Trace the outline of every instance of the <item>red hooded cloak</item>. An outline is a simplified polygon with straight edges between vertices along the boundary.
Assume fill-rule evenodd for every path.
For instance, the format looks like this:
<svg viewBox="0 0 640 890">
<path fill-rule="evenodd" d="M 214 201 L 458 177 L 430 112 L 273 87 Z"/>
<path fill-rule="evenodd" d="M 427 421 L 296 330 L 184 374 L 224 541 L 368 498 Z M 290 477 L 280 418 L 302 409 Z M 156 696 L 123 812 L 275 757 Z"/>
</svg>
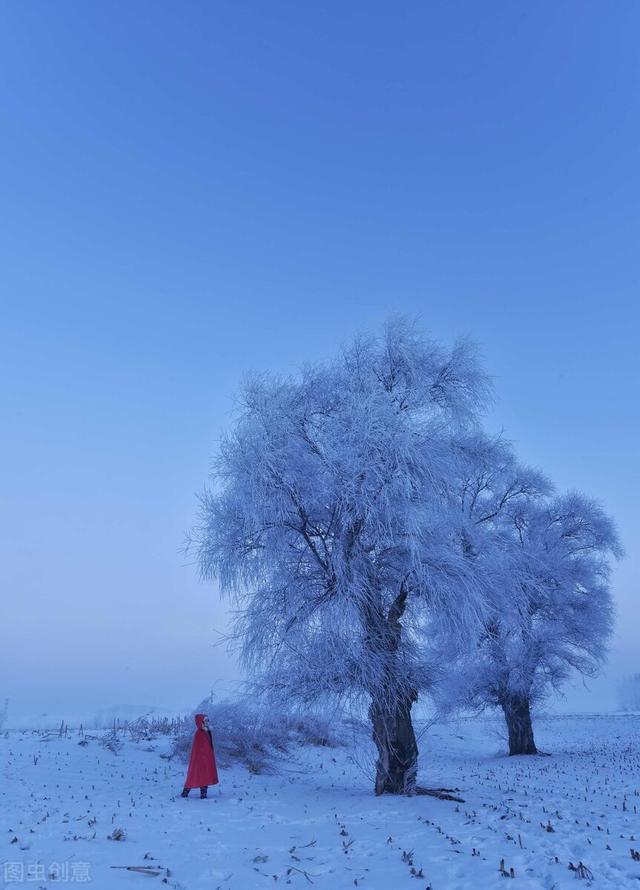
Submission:
<svg viewBox="0 0 640 890">
<path fill-rule="evenodd" d="M 184 785 L 185 789 L 196 788 L 217 784 L 219 782 L 211 732 L 203 727 L 204 714 L 195 714 L 195 722 L 197 727 L 193 740 L 187 774 Z"/>
</svg>

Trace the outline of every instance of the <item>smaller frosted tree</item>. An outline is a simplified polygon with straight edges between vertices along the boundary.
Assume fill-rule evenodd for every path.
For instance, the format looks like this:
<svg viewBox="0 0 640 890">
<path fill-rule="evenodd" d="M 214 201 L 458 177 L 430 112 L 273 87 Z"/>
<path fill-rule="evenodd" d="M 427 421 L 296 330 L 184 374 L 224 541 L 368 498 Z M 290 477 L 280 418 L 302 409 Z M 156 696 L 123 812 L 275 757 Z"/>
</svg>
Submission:
<svg viewBox="0 0 640 890">
<path fill-rule="evenodd" d="M 558 688 L 575 671 L 587 676 L 596 675 L 606 655 L 606 645 L 612 630 L 613 610 L 610 582 L 611 557 L 621 557 L 621 550 L 613 523 L 597 503 L 577 493 L 551 497 L 544 496 L 544 487 L 540 484 L 502 511 L 496 545 L 511 551 L 513 571 L 508 587 L 514 594 L 513 602 L 496 611 L 485 624 L 476 648 L 467 665 L 467 702 L 502 708 L 508 729 L 510 754 L 537 754 L 531 718 L 531 707 L 554 688 Z"/>
<path fill-rule="evenodd" d="M 233 595 L 237 605 L 235 634 L 251 676 L 267 691 L 295 703 L 331 697 L 367 706 L 378 755 L 375 793 L 401 793 L 415 791 L 418 749 L 411 718 L 412 705 L 434 680 L 426 639 L 446 629 L 450 638 L 460 642 L 476 632 L 495 584 L 482 553 L 471 559 L 473 529 L 466 529 L 451 486 L 460 457 L 453 444 L 456 438 L 474 431 L 489 388 L 470 347 L 462 342 L 449 351 L 420 337 L 404 323 L 390 325 L 381 339 L 357 339 L 331 363 L 305 369 L 298 378 L 282 380 L 265 376 L 246 384 L 237 421 L 222 442 L 211 484 L 201 498 L 200 521 L 192 541 L 202 577 L 219 581 L 222 592 Z"/>
</svg>

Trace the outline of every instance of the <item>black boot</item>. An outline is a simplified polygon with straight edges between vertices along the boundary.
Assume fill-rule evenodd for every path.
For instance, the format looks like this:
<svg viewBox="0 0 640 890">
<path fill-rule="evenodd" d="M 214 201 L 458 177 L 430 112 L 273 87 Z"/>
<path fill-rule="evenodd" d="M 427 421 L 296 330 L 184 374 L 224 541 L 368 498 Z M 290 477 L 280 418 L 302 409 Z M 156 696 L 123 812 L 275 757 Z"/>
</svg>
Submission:
<svg viewBox="0 0 640 890">
<path fill-rule="evenodd" d="M 186 798 L 188 797 L 190 788 L 189 790 L 185 787 L 182 792 L 181 795 L 181 797 Z"/>
<path fill-rule="evenodd" d="M 206 799 L 207 797 L 207 786 L 205 786 L 200 788 L 200 798 L 202 799 Z"/>
</svg>

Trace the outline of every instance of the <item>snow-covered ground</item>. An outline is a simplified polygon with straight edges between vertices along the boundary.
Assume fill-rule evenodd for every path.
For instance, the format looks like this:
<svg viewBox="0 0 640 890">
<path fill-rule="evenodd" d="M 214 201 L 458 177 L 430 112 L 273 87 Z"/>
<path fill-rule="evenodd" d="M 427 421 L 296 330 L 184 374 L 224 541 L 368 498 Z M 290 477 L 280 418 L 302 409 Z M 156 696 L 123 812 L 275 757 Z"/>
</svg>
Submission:
<svg viewBox="0 0 640 890">
<path fill-rule="evenodd" d="M 421 781 L 425 784 L 456 786 L 466 803 L 459 804 L 428 798 L 373 797 L 371 778 L 365 774 L 371 756 L 363 739 L 355 749 L 301 748 L 279 776 L 251 775 L 239 766 L 222 771 L 222 783 L 206 801 L 179 798 L 185 765 L 159 756 L 169 750 L 170 740 L 126 741 L 117 754 L 103 747 L 97 734 L 82 746 L 76 733 L 60 738 L 56 734 L 10 731 L 0 738 L 2 773 L 0 801 L 0 886 L 54 887 L 61 883 L 85 883 L 94 888 L 144 888 L 155 883 L 185 890 L 263 888 L 278 886 L 383 890 L 504 887 L 501 860 L 507 873 L 514 868 L 516 887 L 549 889 L 582 886 L 613 888 L 640 887 L 640 864 L 629 851 L 640 849 L 640 716 L 548 717 L 537 722 L 537 742 L 552 757 L 506 758 L 498 721 L 468 720 L 432 727 L 422 739 Z M 113 866 L 146 866 L 157 870 L 155 877 Z M 582 863 L 594 877 L 582 879 L 568 866 Z M 122 841 L 107 839 L 119 827 L 126 833 Z"/>
</svg>

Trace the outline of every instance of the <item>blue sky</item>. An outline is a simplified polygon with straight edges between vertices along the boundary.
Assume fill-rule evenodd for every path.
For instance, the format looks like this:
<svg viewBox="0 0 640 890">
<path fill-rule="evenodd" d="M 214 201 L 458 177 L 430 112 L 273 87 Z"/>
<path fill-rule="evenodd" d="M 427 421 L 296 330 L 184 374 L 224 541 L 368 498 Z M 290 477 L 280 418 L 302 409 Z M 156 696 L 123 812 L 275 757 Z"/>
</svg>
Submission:
<svg viewBox="0 0 640 890">
<path fill-rule="evenodd" d="M 355 331 L 376 329 L 391 313 L 417 316 L 428 333 L 447 342 L 461 334 L 479 341 L 498 394 L 489 423 L 514 439 L 524 459 L 547 470 L 562 487 L 575 487 L 600 499 L 617 518 L 629 557 L 614 575 L 620 617 L 608 674 L 589 688 L 569 690 L 568 706 L 587 708 L 612 705 L 618 676 L 639 670 L 637 469 L 640 233 L 640 108 L 639 5 L 633 0 L 608 5 L 592 2 L 427 2 L 422 4 L 257 2 L 32 2 L 0 5 L 0 410 L 0 496 L 1 673 L 14 712 L 75 713 L 121 701 L 190 706 L 215 683 L 235 674 L 223 650 L 210 647 L 225 616 L 213 589 L 201 586 L 178 552 L 238 382 L 249 369 L 291 370 L 304 361 L 326 355 Z"/>
</svg>

